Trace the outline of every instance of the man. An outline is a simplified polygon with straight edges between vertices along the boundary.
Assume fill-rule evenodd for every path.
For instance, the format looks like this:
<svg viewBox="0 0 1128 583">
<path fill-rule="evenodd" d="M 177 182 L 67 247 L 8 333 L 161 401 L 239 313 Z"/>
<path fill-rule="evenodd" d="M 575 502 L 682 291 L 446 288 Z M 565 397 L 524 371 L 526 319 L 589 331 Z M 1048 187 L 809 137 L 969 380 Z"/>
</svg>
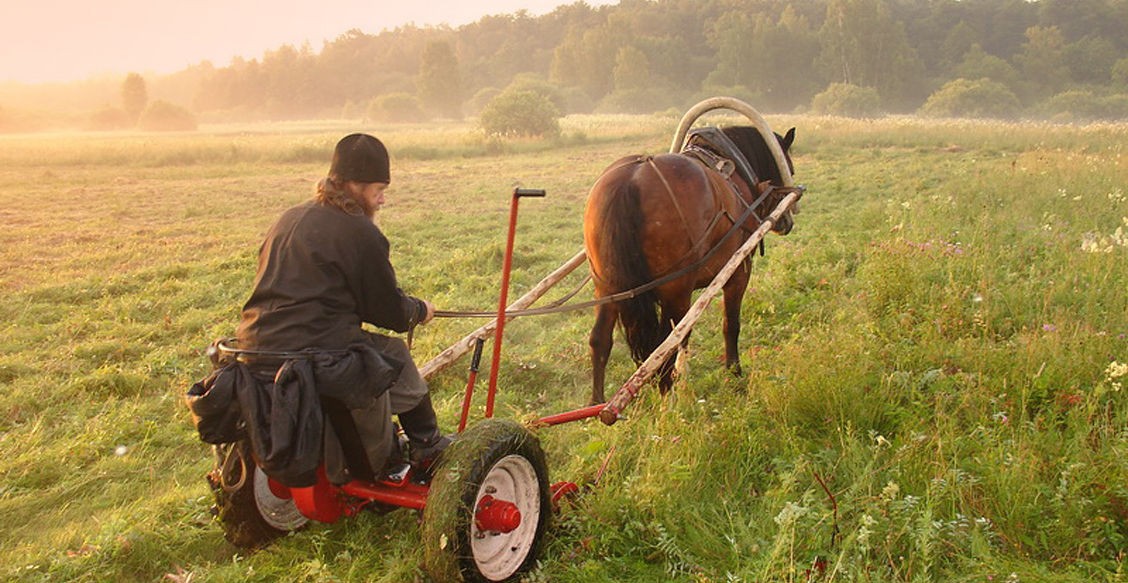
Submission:
<svg viewBox="0 0 1128 583">
<path fill-rule="evenodd" d="M 428 389 L 403 340 L 362 330 L 363 323 L 402 333 L 431 320 L 435 310 L 431 303 L 405 294 L 399 287 L 389 256 L 389 243 L 372 219 L 383 204 L 390 177 L 388 152 L 379 140 L 367 134 L 351 134 L 338 141 L 327 176 L 318 183 L 315 197 L 286 211 L 269 231 L 261 249 L 254 287 L 236 334 L 240 349 L 263 352 L 305 352 L 318 357 L 313 378 L 330 422 L 325 431 L 325 466 L 330 480 L 340 484 L 354 477 L 379 478 L 390 463 L 396 462 L 399 449 L 390 415 L 396 414 L 409 442 L 411 460 L 426 468 L 450 442 L 439 430 Z M 336 375 L 333 367 L 354 370 L 361 365 L 363 381 L 355 388 L 341 378 L 356 380 L 356 375 Z M 326 394 L 350 394 L 348 408 L 334 408 Z M 357 359 L 358 346 L 367 356 Z M 378 363 L 369 357 L 374 347 Z M 262 366 L 279 364 L 264 359 Z M 357 456 L 358 444 L 366 455 Z"/>
</svg>

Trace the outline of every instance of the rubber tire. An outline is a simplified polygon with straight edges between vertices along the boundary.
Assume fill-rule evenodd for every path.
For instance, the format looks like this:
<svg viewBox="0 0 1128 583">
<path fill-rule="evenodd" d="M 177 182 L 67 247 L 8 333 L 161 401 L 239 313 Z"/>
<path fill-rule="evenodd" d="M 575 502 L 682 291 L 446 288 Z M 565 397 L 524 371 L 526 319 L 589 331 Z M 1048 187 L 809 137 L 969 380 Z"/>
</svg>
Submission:
<svg viewBox="0 0 1128 583">
<path fill-rule="evenodd" d="M 249 550 L 261 548 L 289 532 L 299 530 L 304 527 L 308 520 L 292 528 L 280 529 L 273 526 L 264 518 L 255 499 L 255 482 L 265 477 L 254 465 L 250 443 L 245 439 L 230 445 L 239 449 L 245 464 L 236 468 L 234 473 L 248 472 L 239 488 L 228 490 L 221 485 L 218 467 L 206 476 L 215 496 L 215 514 L 223 529 L 225 538 L 232 544 L 240 548 Z M 233 475 L 227 477 L 227 484 L 237 483 L 241 476 Z"/>
<path fill-rule="evenodd" d="M 424 547 L 424 569 L 436 582 L 461 581 L 473 582 L 515 579 L 534 565 L 545 533 L 549 525 L 552 510 L 546 459 L 538 439 L 525 427 L 513 421 L 492 419 L 477 424 L 461 434 L 441 456 L 423 513 L 422 535 Z M 480 487 L 495 466 L 510 455 L 524 458 L 535 474 L 539 509 L 537 521 L 527 553 L 513 572 L 501 579 L 488 579 L 479 569 L 475 561 L 471 540 L 471 527 L 475 505 Z"/>
</svg>

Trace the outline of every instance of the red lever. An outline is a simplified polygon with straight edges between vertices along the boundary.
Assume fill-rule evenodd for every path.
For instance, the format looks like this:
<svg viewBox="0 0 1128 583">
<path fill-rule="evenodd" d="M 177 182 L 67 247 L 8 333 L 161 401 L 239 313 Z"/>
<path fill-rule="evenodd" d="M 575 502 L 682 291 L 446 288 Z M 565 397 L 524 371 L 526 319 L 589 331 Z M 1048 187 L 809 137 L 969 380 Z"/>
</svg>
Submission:
<svg viewBox="0 0 1128 583">
<path fill-rule="evenodd" d="M 521 513 L 516 505 L 507 501 L 496 499 L 489 494 L 480 499 L 475 512 L 475 525 L 478 530 L 499 533 L 508 533 L 518 528 L 521 523 Z"/>
</svg>

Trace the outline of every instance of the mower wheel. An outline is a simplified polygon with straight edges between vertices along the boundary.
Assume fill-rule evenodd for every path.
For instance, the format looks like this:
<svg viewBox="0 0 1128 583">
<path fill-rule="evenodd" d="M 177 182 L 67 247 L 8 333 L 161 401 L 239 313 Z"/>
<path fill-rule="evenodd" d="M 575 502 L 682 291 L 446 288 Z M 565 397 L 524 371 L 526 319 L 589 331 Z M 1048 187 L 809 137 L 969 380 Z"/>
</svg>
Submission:
<svg viewBox="0 0 1128 583">
<path fill-rule="evenodd" d="M 285 496 L 285 486 L 278 495 L 272 489 L 267 476 L 254 462 L 249 441 L 243 440 L 235 443 L 215 446 L 219 465 L 206 476 L 215 496 L 215 514 L 223 529 L 226 539 L 237 547 L 248 549 L 260 548 L 291 531 L 300 529 L 308 523 L 308 519 L 299 512 L 292 499 Z"/>
<path fill-rule="evenodd" d="M 550 521 L 551 503 L 545 455 L 537 439 L 527 428 L 513 421 L 491 419 L 478 424 L 465 431 L 442 455 L 429 494 L 423 517 L 424 569 L 437 581 L 504 581 L 515 577 L 533 566 L 542 539 Z"/>
</svg>

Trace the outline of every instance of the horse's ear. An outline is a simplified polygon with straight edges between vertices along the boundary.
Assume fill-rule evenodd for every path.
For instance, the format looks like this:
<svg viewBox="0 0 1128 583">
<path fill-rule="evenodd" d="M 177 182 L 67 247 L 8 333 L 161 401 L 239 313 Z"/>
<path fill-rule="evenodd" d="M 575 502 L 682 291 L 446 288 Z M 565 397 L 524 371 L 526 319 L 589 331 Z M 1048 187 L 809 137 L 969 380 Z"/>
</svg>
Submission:
<svg viewBox="0 0 1128 583">
<path fill-rule="evenodd" d="M 797 128 L 793 127 L 787 131 L 782 141 L 782 143 L 784 150 L 789 150 L 794 141 L 796 129 Z"/>
</svg>

